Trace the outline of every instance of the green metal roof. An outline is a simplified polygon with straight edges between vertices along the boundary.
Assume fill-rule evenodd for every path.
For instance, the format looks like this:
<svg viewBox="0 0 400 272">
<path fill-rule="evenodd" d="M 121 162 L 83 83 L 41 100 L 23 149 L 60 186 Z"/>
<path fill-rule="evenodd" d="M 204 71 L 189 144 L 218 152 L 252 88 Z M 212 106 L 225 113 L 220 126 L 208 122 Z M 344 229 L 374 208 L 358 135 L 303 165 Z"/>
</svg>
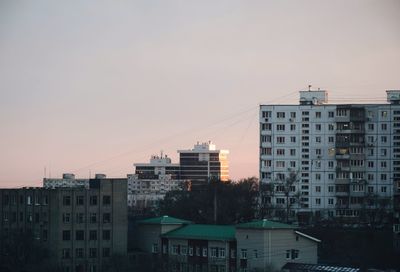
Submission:
<svg viewBox="0 0 400 272">
<path fill-rule="evenodd" d="M 137 223 L 144 224 L 160 224 L 164 225 L 169 224 L 189 224 L 192 222 L 185 220 L 176 218 L 168 216 L 169 215 L 164 215 L 164 216 L 153 218 L 146 219 L 137 221 Z"/>
<path fill-rule="evenodd" d="M 185 239 L 208 240 L 214 240 L 231 241 L 235 240 L 235 227 L 231 225 L 213 225 L 193 224 L 188 225 L 164 234 L 162 237 L 180 239 Z"/>
<path fill-rule="evenodd" d="M 292 225 L 282 223 L 278 222 L 271 221 L 264 219 L 262 220 L 255 221 L 244 223 L 243 223 L 236 225 L 237 228 L 256 229 L 295 229 L 296 227 Z"/>
</svg>

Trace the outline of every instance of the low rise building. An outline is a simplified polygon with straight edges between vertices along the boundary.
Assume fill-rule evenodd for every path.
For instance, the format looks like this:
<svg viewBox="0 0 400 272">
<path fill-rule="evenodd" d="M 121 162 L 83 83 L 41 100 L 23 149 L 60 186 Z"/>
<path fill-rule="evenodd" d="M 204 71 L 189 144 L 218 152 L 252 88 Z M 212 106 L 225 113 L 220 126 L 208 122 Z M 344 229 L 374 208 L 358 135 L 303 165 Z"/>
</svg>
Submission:
<svg viewBox="0 0 400 272">
<path fill-rule="evenodd" d="M 211 225 L 193 224 L 184 220 L 165 216 L 139 221 L 137 231 L 137 249 L 153 256 L 157 262 L 162 262 L 171 269 L 177 271 L 250 271 L 254 270 L 261 271 L 279 270 L 287 263 L 300 263 L 317 264 L 317 253 L 319 240 L 301 232 L 291 225 L 264 220 L 257 221 L 235 225 Z"/>
<path fill-rule="evenodd" d="M 52 189 L 39 187 L 33 188 L 9 189 L 0 189 L 0 233 L 4 234 L 13 231 L 32 232 L 35 240 L 50 252 L 50 258 L 66 272 L 102 271 L 103 267 L 107 265 L 112 255 L 116 254 L 127 255 L 127 184 L 126 179 L 90 179 L 88 188 L 82 187 L 57 187 Z"/>
</svg>

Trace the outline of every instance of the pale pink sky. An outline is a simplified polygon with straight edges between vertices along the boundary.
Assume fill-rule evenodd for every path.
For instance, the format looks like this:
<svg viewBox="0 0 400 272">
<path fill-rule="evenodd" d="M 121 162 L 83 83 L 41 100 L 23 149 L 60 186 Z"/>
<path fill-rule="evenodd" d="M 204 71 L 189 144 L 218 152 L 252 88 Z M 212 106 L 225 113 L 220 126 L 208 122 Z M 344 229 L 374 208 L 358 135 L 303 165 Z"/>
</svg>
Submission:
<svg viewBox="0 0 400 272">
<path fill-rule="evenodd" d="M 191 148 L 195 142 L 211 140 L 220 148 L 230 150 L 230 176 L 235 179 L 258 174 L 258 103 L 297 103 L 297 92 L 310 84 L 330 91 L 330 97 L 336 100 L 365 98 L 382 102 L 386 89 L 400 89 L 399 65 L 400 61 L 400 0 L 361 0 L 223 1 L 32 1 L 2 0 L 0 4 L 0 187 L 39 186 L 46 166 L 52 177 L 60 177 L 63 172 L 74 172 L 79 177 L 88 177 L 89 171 L 120 177 L 133 172 L 133 163 L 147 161 L 151 155 L 163 150 L 177 162 L 177 149 Z"/>
</svg>

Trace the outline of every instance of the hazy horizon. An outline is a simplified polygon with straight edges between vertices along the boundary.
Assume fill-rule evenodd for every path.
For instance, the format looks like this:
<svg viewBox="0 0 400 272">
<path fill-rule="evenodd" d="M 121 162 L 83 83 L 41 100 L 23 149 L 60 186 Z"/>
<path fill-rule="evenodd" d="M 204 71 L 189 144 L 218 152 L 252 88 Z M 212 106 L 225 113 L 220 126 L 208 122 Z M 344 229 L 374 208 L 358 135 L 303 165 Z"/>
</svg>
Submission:
<svg viewBox="0 0 400 272">
<path fill-rule="evenodd" d="M 0 4 L 0 187 L 40 186 L 45 170 L 55 178 L 65 173 L 75 173 L 78 178 L 87 178 L 90 174 L 103 173 L 111 177 L 122 177 L 134 172 L 133 163 L 148 162 L 151 156 L 162 151 L 178 163 L 177 149 L 190 149 L 198 141 L 213 141 L 219 149 L 229 149 L 230 177 L 235 180 L 251 176 L 258 176 L 258 104 L 275 103 L 298 103 L 298 91 L 307 89 L 307 85 L 328 90 L 330 102 L 337 103 L 354 101 L 369 103 L 386 101 L 386 89 L 400 89 L 399 65 L 400 57 L 400 0 L 382 0 L 322 1 L 318 0 L 282 1 L 137 1 L 68 1 L 58 2 L 47 0 L 30 1 L 2 0 Z"/>
</svg>

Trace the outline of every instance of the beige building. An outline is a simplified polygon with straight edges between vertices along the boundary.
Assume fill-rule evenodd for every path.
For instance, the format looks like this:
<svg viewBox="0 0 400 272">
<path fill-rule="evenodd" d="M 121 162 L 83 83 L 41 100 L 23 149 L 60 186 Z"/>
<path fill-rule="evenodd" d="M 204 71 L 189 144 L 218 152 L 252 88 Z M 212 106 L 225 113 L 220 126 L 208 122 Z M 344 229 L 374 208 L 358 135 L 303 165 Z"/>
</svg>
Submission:
<svg viewBox="0 0 400 272">
<path fill-rule="evenodd" d="M 127 184 L 126 179 L 90 179 L 89 188 L 56 188 L 52 189 L 40 188 L 5 189 L 0 190 L 0 233 L 6 233 L 13 230 L 24 231 L 32 231 L 36 240 L 49 250 L 52 259 L 66 272 L 101 271 L 113 254 L 127 254 Z"/>
<path fill-rule="evenodd" d="M 236 226 L 237 256 L 238 254 L 238 268 L 242 271 L 250 271 L 253 269 L 261 269 L 261 271 L 280 270 L 287 262 L 300 263 L 316 264 L 318 260 L 317 255 L 318 245 L 321 241 L 296 230 L 294 226 L 286 224 L 270 221 L 265 219 L 263 220 L 240 224 Z"/>
</svg>

